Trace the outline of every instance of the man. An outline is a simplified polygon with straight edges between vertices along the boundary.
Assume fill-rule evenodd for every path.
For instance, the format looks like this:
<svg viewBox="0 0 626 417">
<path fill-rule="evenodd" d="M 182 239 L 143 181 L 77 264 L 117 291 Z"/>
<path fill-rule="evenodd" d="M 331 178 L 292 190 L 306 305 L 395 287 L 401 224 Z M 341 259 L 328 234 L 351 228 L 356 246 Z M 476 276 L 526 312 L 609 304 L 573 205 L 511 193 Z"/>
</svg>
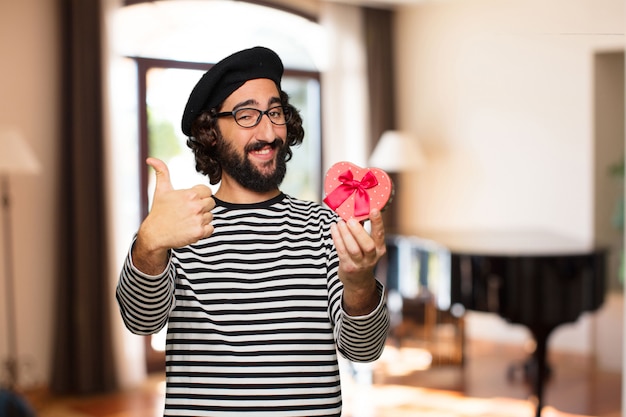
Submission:
<svg viewBox="0 0 626 417">
<path fill-rule="evenodd" d="M 187 190 L 173 190 L 166 164 L 152 157 L 146 162 L 156 170 L 157 182 L 151 211 L 140 226 L 120 276 L 116 294 L 126 326 L 136 334 L 154 334 L 167 324 L 165 416 L 341 416 L 341 396 L 337 351 L 349 360 L 364 362 L 376 360 L 382 352 L 388 327 L 388 316 L 381 285 L 373 276 L 374 267 L 385 251 L 383 222 L 379 211 L 371 210 L 371 235 L 356 221 L 343 222 L 336 214 L 318 204 L 294 199 L 278 190 L 291 155 L 291 147 L 304 140 L 300 116 L 280 87 L 284 67 L 279 57 L 269 49 L 258 47 L 236 52 L 209 69 L 193 89 L 183 115 L 182 128 L 195 155 L 197 170 L 209 176 L 211 184 L 221 183 L 214 196 L 208 187 L 199 185 Z"/>
</svg>

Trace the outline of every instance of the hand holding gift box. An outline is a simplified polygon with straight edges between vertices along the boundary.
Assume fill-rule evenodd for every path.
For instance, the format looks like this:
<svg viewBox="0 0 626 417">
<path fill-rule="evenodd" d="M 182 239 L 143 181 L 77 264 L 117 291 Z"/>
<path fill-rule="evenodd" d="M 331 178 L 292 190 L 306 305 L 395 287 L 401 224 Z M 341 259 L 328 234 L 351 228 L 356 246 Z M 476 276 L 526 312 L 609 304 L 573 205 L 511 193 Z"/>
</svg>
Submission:
<svg viewBox="0 0 626 417">
<path fill-rule="evenodd" d="M 376 168 L 362 168 L 345 161 L 334 164 L 328 171 L 324 181 L 324 191 L 326 195 L 323 201 L 341 217 L 345 220 L 352 218 L 362 221 L 368 219 L 371 209 L 376 208 L 382 211 L 390 201 L 393 195 L 393 184 L 388 174 L 383 170 Z"/>
</svg>

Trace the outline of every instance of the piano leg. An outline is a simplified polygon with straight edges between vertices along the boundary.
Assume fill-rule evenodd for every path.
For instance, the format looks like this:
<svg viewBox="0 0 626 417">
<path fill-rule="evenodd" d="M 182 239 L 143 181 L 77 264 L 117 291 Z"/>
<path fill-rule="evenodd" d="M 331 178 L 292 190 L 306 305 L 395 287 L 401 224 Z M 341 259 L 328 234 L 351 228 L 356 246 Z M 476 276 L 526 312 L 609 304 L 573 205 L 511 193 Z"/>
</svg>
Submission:
<svg viewBox="0 0 626 417">
<path fill-rule="evenodd" d="M 536 417 L 540 417 L 543 406 L 543 397 L 544 387 L 548 374 L 548 366 L 546 362 L 547 354 L 547 340 L 553 329 L 554 328 L 535 328 L 531 330 L 535 340 L 536 347 L 532 355 L 531 370 L 530 376 L 536 403 Z"/>
</svg>

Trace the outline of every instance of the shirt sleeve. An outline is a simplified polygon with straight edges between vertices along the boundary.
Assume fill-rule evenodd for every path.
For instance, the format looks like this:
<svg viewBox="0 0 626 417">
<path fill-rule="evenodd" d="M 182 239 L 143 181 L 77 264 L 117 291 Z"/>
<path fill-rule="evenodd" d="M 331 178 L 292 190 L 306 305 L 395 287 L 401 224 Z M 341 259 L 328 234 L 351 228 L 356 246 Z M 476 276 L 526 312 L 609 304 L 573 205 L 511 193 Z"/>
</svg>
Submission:
<svg viewBox="0 0 626 417">
<path fill-rule="evenodd" d="M 383 352 L 389 328 L 389 317 L 383 285 L 377 279 L 376 284 L 380 300 L 378 305 L 371 313 L 361 316 L 350 316 L 342 308 L 335 324 L 335 336 L 338 350 L 345 358 L 354 362 L 370 362 L 379 358 Z M 340 307 L 343 304 L 339 302 Z"/>
<path fill-rule="evenodd" d="M 134 239 L 121 271 L 116 289 L 116 298 L 124 324 L 133 334 L 144 335 L 155 334 L 165 327 L 170 313 L 174 306 L 174 285 L 175 269 L 170 255 L 167 266 L 163 273 L 155 276 L 142 273 L 134 266 L 132 258 L 132 249 Z"/>
<path fill-rule="evenodd" d="M 376 286 L 380 301 L 376 308 L 369 314 L 361 316 L 350 316 L 342 308 L 343 285 L 338 277 L 339 261 L 332 239 L 329 235 L 327 243 L 329 248 L 327 263 L 328 273 L 328 287 L 329 313 L 334 329 L 334 337 L 338 352 L 345 358 L 353 362 L 371 362 L 379 358 L 383 352 L 390 324 L 390 319 L 383 285 L 377 279 Z"/>
</svg>

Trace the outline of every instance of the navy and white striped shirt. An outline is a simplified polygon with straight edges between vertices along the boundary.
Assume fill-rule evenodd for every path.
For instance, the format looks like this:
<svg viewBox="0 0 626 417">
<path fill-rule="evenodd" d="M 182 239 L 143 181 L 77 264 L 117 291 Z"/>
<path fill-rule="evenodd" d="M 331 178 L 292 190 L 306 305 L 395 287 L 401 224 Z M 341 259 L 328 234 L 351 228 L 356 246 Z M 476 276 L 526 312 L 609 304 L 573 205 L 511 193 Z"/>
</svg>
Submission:
<svg viewBox="0 0 626 417">
<path fill-rule="evenodd" d="M 330 234 L 330 225 L 338 220 L 335 213 L 317 204 L 282 195 L 260 204 L 236 205 L 216 200 L 213 235 L 194 244 L 173 251 L 168 267 L 161 276 L 147 276 L 134 268 L 129 251 L 117 288 L 117 298 L 125 325 L 135 334 L 154 334 L 168 324 L 166 351 L 166 385 L 165 416 L 341 416 L 341 394 L 337 350 L 350 361 L 363 362 L 376 360 L 383 350 L 389 322 L 382 285 L 377 283 L 382 301 L 372 313 L 359 317 L 349 317 L 341 308 L 342 284 L 338 278 L 338 258 Z"/>
</svg>

